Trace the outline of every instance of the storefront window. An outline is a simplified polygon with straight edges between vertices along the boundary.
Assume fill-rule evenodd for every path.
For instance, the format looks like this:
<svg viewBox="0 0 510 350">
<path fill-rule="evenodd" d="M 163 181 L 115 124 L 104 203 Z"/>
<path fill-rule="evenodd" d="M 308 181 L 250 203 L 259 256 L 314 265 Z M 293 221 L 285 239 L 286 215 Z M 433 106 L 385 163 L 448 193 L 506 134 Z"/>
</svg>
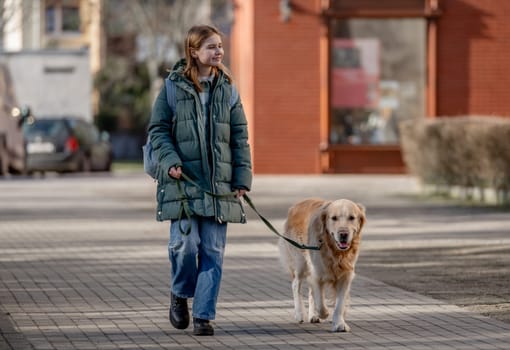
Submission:
<svg viewBox="0 0 510 350">
<path fill-rule="evenodd" d="M 426 24 L 424 19 L 355 19 L 333 20 L 331 28 L 331 60 L 330 79 L 331 85 L 330 112 L 330 144 L 398 144 L 399 140 L 398 123 L 407 118 L 419 118 L 425 116 L 425 66 Z"/>
</svg>

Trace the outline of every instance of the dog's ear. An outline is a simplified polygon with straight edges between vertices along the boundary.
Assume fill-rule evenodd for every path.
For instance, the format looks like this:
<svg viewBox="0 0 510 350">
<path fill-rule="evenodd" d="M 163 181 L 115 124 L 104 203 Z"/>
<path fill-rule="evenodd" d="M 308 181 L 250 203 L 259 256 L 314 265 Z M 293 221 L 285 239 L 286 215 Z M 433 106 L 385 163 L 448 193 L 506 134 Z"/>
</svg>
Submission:
<svg viewBox="0 0 510 350">
<path fill-rule="evenodd" d="M 320 228 L 322 232 L 326 232 L 326 224 L 328 212 L 328 208 L 331 203 L 331 201 L 328 201 L 320 208 L 319 213 L 320 224 Z"/>
<path fill-rule="evenodd" d="M 327 202 L 321 206 L 315 213 L 312 217 L 309 224 L 309 229 L 320 234 L 326 233 L 326 229 L 325 225 L 327 217 L 327 208 L 331 202 Z"/>
<path fill-rule="evenodd" d="M 359 231 L 361 231 L 366 221 L 366 210 L 365 206 L 359 203 L 355 203 L 358 208 L 360 212 L 359 221 Z"/>
<path fill-rule="evenodd" d="M 319 211 L 317 211 L 311 216 L 310 221 L 308 225 L 308 242 L 310 245 L 314 245 L 318 244 L 319 241 L 322 241 L 324 233 L 324 226 L 322 223 L 321 214 L 323 214 Z"/>
</svg>

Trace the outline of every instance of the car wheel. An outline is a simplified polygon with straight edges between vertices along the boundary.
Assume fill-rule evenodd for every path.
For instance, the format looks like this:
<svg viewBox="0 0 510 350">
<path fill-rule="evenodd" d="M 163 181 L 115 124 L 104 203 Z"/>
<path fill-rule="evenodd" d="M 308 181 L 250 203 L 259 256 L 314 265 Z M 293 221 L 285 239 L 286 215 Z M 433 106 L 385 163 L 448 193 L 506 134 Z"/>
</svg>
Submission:
<svg viewBox="0 0 510 350">
<path fill-rule="evenodd" d="M 110 156 L 108 160 L 105 168 L 104 171 L 109 172 L 111 171 L 112 165 L 112 156 L 111 158 Z"/>
<path fill-rule="evenodd" d="M 85 155 L 84 155 L 82 159 L 82 161 L 80 167 L 80 171 L 83 172 L 90 172 L 92 167 L 91 166 L 91 160 L 89 156 Z"/>
</svg>

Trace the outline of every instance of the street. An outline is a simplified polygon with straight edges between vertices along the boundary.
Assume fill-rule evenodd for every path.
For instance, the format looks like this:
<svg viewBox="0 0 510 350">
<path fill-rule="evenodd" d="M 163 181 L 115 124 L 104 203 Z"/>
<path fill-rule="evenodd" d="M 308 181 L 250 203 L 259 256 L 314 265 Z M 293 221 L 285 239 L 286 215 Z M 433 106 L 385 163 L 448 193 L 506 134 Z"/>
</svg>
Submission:
<svg viewBox="0 0 510 350">
<path fill-rule="evenodd" d="M 330 333 L 330 321 L 319 324 L 294 322 L 290 280 L 279 262 L 275 235 L 247 208 L 249 222 L 245 225 L 230 225 L 214 337 L 194 337 L 190 328 L 184 331 L 173 330 L 168 320 L 169 263 L 167 257 L 168 224 L 155 221 L 155 184 L 145 173 L 123 173 L 0 179 L 0 349 L 311 349 L 355 348 L 362 349 L 506 349 L 510 341 L 509 302 L 510 216 L 507 209 L 489 207 L 461 206 L 425 200 L 419 196 L 419 184 L 410 176 L 370 176 L 350 175 L 282 176 L 257 175 L 250 195 L 258 209 L 281 231 L 288 206 L 306 197 L 348 198 L 366 205 L 368 219 L 352 291 L 351 306 L 346 319 L 352 329 L 352 333 Z"/>
</svg>

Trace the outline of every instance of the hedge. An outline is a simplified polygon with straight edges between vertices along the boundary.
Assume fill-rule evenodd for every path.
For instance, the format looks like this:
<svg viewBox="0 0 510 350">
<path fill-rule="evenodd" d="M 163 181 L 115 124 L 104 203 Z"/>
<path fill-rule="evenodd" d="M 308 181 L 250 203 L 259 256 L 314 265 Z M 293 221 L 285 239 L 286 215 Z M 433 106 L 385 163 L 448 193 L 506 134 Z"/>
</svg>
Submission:
<svg viewBox="0 0 510 350">
<path fill-rule="evenodd" d="M 404 161 L 410 173 L 416 175 L 424 184 L 435 185 L 437 189 L 448 191 L 455 187 L 464 188 L 466 196 L 470 197 L 475 189 L 480 191 L 482 199 L 487 188 L 493 189 L 496 193 L 497 203 L 508 204 L 510 185 L 510 118 L 506 118 L 487 116 L 464 116 L 462 117 L 440 117 L 436 118 L 407 120 L 399 124 L 401 139 L 401 147 Z"/>
</svg>

